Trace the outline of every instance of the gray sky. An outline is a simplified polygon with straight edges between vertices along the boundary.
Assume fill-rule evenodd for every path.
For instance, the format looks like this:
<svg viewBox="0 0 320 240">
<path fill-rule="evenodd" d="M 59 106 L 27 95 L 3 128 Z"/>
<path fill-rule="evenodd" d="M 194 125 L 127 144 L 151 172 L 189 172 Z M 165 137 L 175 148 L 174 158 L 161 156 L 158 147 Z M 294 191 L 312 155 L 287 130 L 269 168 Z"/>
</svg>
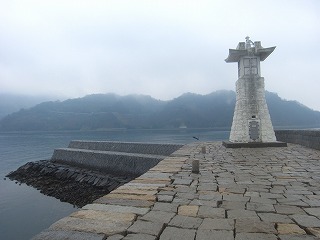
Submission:
<svg viewBox="0 0 320 240">
<path fill-rule="evenodd" d="M 134 93 L 150 95 L 158 99 L 166 100 L 174 98 L 186 92 L 204 94 L 223 89 L 234 90 L 237 77 L 237 65 L 224 62 L 229 48 L 233 48 L 248 35 L 254 41 L 261 41 L 263 47 L 277 46 L 276 50 L 261 64 L 262 74 L 265 79 L 266 90 L 276 92 L 283 98 L 290 100 L 296 100 L 313 109 L 320 110 L 320 79 L 318 74 L 320 67 L 320 0 L 275 0 L 261 1 L 223 0 L 219 1 L 187 0 L 108 0 L 100 1 L 62 0 L 16 1 L 0 0 L 0 92 L 58 96 L 63 97 L 78 97 L 93 93 L 105 93 L 112 92 L 122 95 Z"/>
</svg>

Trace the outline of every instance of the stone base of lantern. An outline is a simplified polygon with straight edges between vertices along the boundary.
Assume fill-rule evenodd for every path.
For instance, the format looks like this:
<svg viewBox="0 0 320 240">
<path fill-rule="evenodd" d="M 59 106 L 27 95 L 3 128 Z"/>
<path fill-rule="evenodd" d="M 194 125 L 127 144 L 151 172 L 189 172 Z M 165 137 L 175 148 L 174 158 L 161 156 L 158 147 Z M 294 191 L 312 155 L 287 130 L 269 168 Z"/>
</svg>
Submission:
<svg viewBox="0 0 320 240">
<path fill-rule="evenodd" d="M 277 142 L 253 142 L 243 143 L 237 142 L 223 141 L 222 144 L 224 146 L 227 148 L 257 148 L 274 147 L 287 147 L 287 143 L 285 142 L 275 141 Z"/>
</svg>

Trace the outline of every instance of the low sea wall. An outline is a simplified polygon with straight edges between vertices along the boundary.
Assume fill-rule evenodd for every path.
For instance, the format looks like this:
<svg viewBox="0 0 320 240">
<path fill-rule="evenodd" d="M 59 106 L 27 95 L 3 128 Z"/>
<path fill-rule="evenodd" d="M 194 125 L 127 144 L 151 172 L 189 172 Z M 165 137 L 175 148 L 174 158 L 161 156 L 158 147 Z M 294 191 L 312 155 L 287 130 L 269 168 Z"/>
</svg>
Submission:
<svg viewBox="0 0 320 240">
<path fill-rule="evenodd" d="M 164 158 L 182 147 L 182 145 L 174 144 L 159 144 L 141 143 L 119 142 L 97 141 L 71 141 L 68 148 L 63 148 L 55 149 L 51 160 L 55 162 L 65 163 L 71 165 L 98 170 L 104 172 L 109 172 L 123 174 L 141 175 L 160 162 Z"/>
<path fill-rule="evenodd" d="M 61 149 L 55 149 L 51 160 L 55 162 L 66 163 L 70 165 L 92 169 L 101 171 L 102 172 L 111 172 L 115 174 L 127 174 L 140 175 L 144 173 L 161 161 L 166 156 L 126 153 L 116 152 L 79 149 L 59 148 Z"/>
<path fill-rule="evenodd" d="M 158 155 L 167 156 L 171 154 L 184 145 L 172 144 L 158 144 L 134 142 L 127 142 L 105 141 L 86 141 L 74 140 L 69 143 L 68 148 L 83 149 L 89 150 L 108 151 L 117 152 L 134 153 L 143 154 Z"/>
<path fill-rule="evenodd" d="M 320 130 L 276 130 L 275 132 L 277 140 L 280 141 L 298 144 L 311 148 L 320 150 Z"/>
</svg>

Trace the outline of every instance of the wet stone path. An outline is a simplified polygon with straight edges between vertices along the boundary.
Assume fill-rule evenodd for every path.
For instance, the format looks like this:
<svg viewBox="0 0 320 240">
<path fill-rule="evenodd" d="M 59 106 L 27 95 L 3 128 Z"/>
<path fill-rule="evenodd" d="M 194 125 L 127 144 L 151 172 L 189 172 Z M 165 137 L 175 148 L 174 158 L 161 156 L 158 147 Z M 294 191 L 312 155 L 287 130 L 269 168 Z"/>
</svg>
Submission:
<svg viewBox="0 0 320 240">
<path fill-rule="evenodd" d="M 212 142 L 208 143 L 196 143 L 187 145 L 162 161 L 156 166 L 138 178 L 120 187 L 114 191 L 53 224 L 50 228 L 37 235 L 34 239 L 59 239 L 158 240 L 180 240 L 216 240 L 247 240 L 262 239 L 271 240 L 320 239 L 320 151 L 306 148 L 300 145 L 290 144 L 285 148 L 229 149 L 222 146 L 221 142 Z M 195 159 L 200 160 L 200 174 L 191 173 L 192 163 Z M 204 145 L 207 153 L 203 154 L 201 150 Z"/>
</svg>

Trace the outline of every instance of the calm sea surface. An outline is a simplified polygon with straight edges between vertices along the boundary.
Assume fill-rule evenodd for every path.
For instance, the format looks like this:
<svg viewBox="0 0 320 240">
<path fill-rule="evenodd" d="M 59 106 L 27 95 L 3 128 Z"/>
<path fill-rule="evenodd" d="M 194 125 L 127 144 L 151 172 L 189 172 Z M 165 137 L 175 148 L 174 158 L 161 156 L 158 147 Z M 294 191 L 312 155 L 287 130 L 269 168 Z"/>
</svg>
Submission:
<svg viewBox="0 0 320 240">
<path fill-rule="evenodd" d="M 28 239 L 47 228 L 54 222 L 68 215 L 77 209 L 70 204 L 61 202 L 55 198 L 46 196 L 42 194 L 37 190 L 24 184 L 20 185 L 5 178 L 8 173 L 15 170 L 19 167 L 27 162 L 45 159 L 50 159 L 55 148 L 66 147 L 71 140 L 94 140 L 117 141 L 142 142 L 165 143 L 180 143 L 184 144 L 196 141 L 193 136 L 197 137 L 202 141 L 218 141 L 227 139 L 229 135 L 229 131 L 216 131 L 208 129 L 196 130 L 191 130 L 188 129 L 184 130 L 126 130 L 104 131 L 55 132 L 24 132 L 0 133 L 0 239 L 11 240 L 23 240 Z"/>
</svg>

